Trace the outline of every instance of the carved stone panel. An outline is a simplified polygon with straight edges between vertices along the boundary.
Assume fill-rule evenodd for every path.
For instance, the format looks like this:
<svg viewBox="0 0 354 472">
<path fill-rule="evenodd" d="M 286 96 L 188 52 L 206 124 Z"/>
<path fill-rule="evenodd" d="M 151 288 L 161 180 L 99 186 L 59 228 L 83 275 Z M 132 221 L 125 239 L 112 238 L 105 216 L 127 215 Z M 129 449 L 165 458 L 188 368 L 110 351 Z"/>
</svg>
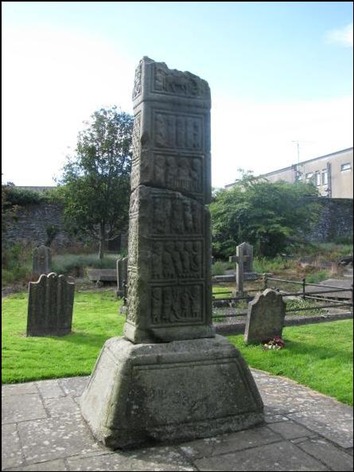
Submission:
<svg viewBox="0 0 354 472">
<path fill-rule="evenodd" d="M 133 94 L 135 118 L 133 136 L 133 155 L 129 220 L 127 304 L 127 319 L 124 332 L 126 337 L 134 342 L 169 341 L 175 339 L 188 339 L 213 336 L 211 317 L 210 244 L 210 217 L 206 205 L 210 200 L 210 92 L 207 83 L 192 74 L 168 69 L 166 65 L 144 57 L 137 68 Z"/>
</svg>

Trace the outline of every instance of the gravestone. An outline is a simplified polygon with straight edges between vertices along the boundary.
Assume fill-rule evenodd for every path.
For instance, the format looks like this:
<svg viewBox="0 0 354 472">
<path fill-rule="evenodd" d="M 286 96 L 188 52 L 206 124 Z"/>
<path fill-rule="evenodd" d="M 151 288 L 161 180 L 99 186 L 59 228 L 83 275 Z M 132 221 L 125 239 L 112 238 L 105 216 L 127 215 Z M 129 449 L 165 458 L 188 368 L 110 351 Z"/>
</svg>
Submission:
<svg viewBox="0 0 354 472">
<path fill-rule="evenodd" d="M 33 250 L 33 265 L 32 274 L 37 277 L 42 274 L 48 274 L 51 270 L 51 249 L 44 245 L 40 245 Z"/>
<path fill-rule="evenodd" d="M 210 90 L 207 82 L 190 73 L 171 70 L 165 65 L 144 57 L 137 68 L 133 93 L 134 116 L 133 149 L 129 219 L 127 308 L 124 336 L 109 339 L 105 344 L 97 361 L 89 383 L 81 399 L 81 412 L 96 438 L 112 449 L 134 447 L 151 440 L 163 442 L 206 437 L 247 428 L 264 421 L 263 404 L 250 370 L 239 352 L 227 339 L 215 334 L 212 323 L 211 260 L 210 216 L 207 206 L 211 199 L 210 148 Z"/>
<path fill-rule="evenodd" d="M 72 278 L 68 279 L 63 275 L 58 275 L 53 272 L 47 275 L 42 273 L 37 282 L 29 282 L 29 295 L 28 306 L 27 329 L 27 336 L 61 336 L 71 333 L 73 311 L 74 291 L 75 284 Z"/>
<path fill-rule="evenodd" d="M 229 259 L 230 262 L 236 262 L 236 279 L 237 293 L 243 296 L 244 292 L 243 284 L 245 280 L 253 280 L 258 277 L 257 273 L 253 272 L 253 246 L 247 243 L 248 242 L 244 242 L 236 247 L 236 256 L 230 256 Z"/>
<path fill-rule="evenodd" d="M 245 328 L 244 341 L 249 344 L 255 344 L 267 341 L 277 336 L 281 337 L 284 324 L 286 305 L 281 294 L 271 289 L 265 289 L 262 293 L 258 293 L 254 299 L 248 305 L 248 309 Z"/>
<path fill-rule="evenodd" d="M 125 257 L 117 260 L 116 264 L 117 280 L 117 296 L 121 297 L 124 296 L 124 284 L 127 283 L 127 267 L 128 259 L 129 258 Z"/>
</svg>

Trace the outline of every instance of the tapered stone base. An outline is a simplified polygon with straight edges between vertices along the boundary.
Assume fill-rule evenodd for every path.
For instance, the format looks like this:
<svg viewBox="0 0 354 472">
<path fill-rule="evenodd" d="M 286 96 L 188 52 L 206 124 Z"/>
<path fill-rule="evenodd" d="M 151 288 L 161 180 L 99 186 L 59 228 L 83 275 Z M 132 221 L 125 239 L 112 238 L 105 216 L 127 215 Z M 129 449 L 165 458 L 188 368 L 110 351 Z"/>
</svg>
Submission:
<svg viewBox="0 0 354 472">
<path fill-rule="evenodd" d="M 105 344 L 98 359 L 89 383 L 81 399 L 81 412 L 96 438 L 112 449 L 136 447 L 153 440 L 163 443 L 179 440 L 189 440 L 242 430 L 263 422 L 263 403 L 251 373 L 239 351 L 222 336 L 217 335 L 211 338 L 156 344 L 135 344 L 123 338 L 111 338 Z"/>
</svg>

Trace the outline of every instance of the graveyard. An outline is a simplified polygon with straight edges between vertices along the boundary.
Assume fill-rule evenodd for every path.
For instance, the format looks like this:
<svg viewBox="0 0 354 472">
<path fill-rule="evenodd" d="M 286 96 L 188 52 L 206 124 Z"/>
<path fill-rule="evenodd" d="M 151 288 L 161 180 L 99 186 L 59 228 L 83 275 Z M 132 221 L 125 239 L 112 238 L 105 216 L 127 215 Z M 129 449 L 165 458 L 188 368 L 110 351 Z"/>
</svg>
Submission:
<svg viewBox="0 0 354 472">
<path fill-rule="evenodd" d="M 9 295 L 3 299 L 2 322 L 3 322 L 2 337 L 3 356 L 2 363 L 2 380 L 5 385 L 35 380 L 90 375 L 99 352 L 104 343 L 108 338 L 122 335 L 125 316 L 119 313 L 122 306 L 122 299 L 117 298 L 114 289 L 105 287 L 95 290 L 83 290 L 75 293 L 71 334 L 63 336 L 31 337 L 26 336 L 26 327 L 28 296 L 26 292 Z M 276 374 L 280 372 L 285 376 L 352 405 L 352 320 L 343 320 L 304 325 L 284 327 L 282 334 L 287 347 L 275 353 L 264 352 L 261 345 L 246 345 L 244 341 L 244 332 L 226 335 L 242 353 L 246 360 L 253 367 Z M 331 355 L 332 361 L 330 367 L 321 353 L 327 349 Z M 327 381 L 323 381 L 323 368 L 333 368 L 325 374 Z M 312 365 L 318 364 L 318 376 L 314 374 Z M 342 382 L 338 383 L 338 368 Z M 311 365 L 307 360 L 311 354 Z"/>
<path fill-rule="evenodd" d="M 240 243 L 230 261 L 236 264 L 234 274 L 219 275 L 219 283 L 234 283 L 232 302 L 245 297 L 247 310 L 243 334 L 222 336 L 213 317 L 214 296 L 211 257 L 211 233 L 209 205 L 211 198 L 210 163 L 210 90 L 207 82 L 190 73 L 171 69 L 144 56 L 136 69 L 133 93 L 134 112 L 133 155 L 129 217 L 128 257 L 117 258 L 115 269 L 92 268 L 86 272 L 92 290 L 83 290 L 72 275 L 67 276 L 53 271 L 51 249 L 40 245 L 33 253 L 32 279 L 27 292 L 21 291 L 3 299 L 3 384 L 27 384 L 32 400 L 39 394 L 30 388 L 49 388 L 40 403 L 67 384 L 79 389 L 79 394 L 66 392 L 59 399 L 67 398 L 76 415 L 74 430 L 86 431 L 78 440 L 93 442 L 105 451 L 127 451 L 151 447 L 168 447 L 185 443 L 204 444 L 226 435 L 245 435 L 269 433 L 267 424 L 271 423 L 275 433 L 280 421 L 292 419 L 293 409 L 269 411 L 270 385 L 262 382 L 267 371 L 274 375 L 276 392 L 283 376 L 301 383 L 338 401 L 338 407 L 352 406 L 352 310 L 348 318 L 312 326 L 285 326 L 286 297 L 299 295 L 263 285 L 251 298 L 246 281 L 255 282 L 260 278 L 253 265 L 253 247 L 246 242 Z M 318 460 L 299 449 L 295 450 L 313 471 Z M 291 451 L 296 446 L 282 433 L 273 439 Z M 49 401 L 49 428 L 57 429 L 58 416 Z M 73 428 L 72 422 L 61 410 L 59 414 L 65 428 Z M 30 420 L 41 420 L 40 405 Z M 11 414 L 4 419 L 11 428 L 14 423 Z M 55 387 L 37 382 L 55 380 Z M 263 282 L 277 279 L 264 273 Z M 6 401 L 14 404 L 6 388 Z M 349 456 L 345 453 L 341 460 L 346 463 Z M 321 425 L 318 431 L 328 438 Z M 345 438 L 340 445 L 349 448 Z M 332 285 L 331 292 L 341 291 Z M 333 360 L 328 366 L 324 357 Z M 300 423 L 295 426 L 301 429 L 306 423 Z"/>
</svg>

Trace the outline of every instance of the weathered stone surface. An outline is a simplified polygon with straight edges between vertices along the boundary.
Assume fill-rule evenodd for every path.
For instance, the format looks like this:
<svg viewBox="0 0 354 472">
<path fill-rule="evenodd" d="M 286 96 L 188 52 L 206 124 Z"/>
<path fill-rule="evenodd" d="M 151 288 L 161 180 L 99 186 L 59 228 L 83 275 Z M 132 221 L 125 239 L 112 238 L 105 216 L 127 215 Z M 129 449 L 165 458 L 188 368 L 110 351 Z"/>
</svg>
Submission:
<svg viewBox="0 0 354 472">
<path fill-rule="evenodd" d="M 116 264 L 117 284 L 117 296 L 121 296 L 120 297 L 124 296 L 124 286 L 127 282 L 127 269 L 128 259 L 129 258 L 125 257 L 117 260 Z"/>
<path fill-rule="evenodd" d="M 38 276 L 41 274 L 48 274 L 51 270 L 51 249 L 45 245 L 41 245 L 33 250 L 33 267 L 32 271 L 34 276 Z"/>
<path fill-rule="evenodd" d="M 81 399 L 81 411 L 91 428 L 96 438 L 111 448 L 125 448 L 138 445 L 150 440 L 167 441 L 209 436 L 247 428 L 263 421 L 263 403 L 248 367 L 238 351 L 223 337 L 210 338 L 154 344 L 134 344 L 123 338 L 112 338 L 106 342 L 100 356 L 89 384 Z"/>
<path fill-rule="evenodd" d="M 281 294 L 271 289 L 267 289 L 261 293 L 258 293 L 252 301 L 248 305 L 248 309 L 246 321 L 244 339 L 246 343 L 260 343 L 268 340 L 276 336 L 281 336 L 284 324 L 286 304 L 284 302 Z"/>
<path fill-rule="evenodd" d="M 47 399 L 57 399 L 59 410 L 64 410 L 70 399 L 77 402 L 90 377 L 76 377 L 7 385 L 2 386 L 2 409 L 6 412 L 10 406 L 11 411 L 19 410 L 26 404 L 27 411 L 21 417 L 8 414 L 5 419 L 12 421 L 2 425 L 2 471 L 77 470 L 103 470 L 107 471 L 142 470 L 160 471 L 173 470 L 298 470 L 319 470 L 319 464 L 327 470 L 336 471 L 353 470 L 352 460 L 353 448 L 353 408 L 280 376 L 274 376 L 262 371 L 250 369 L 265 403 L 265 418 L 267 423 L 245 430 L 181 443 L 177 442 L 167 445 L 114 452 L 95 441 L 84 419 L 71 411 L 59 418 L 51 416 L 58 412 L 47 409 Z M 42 403 L 43 409 L 38 408 L 34 418 L 31 412 L 34 403 L 28 400 L 34 393 Z M 43 419 L 43 410 L 48 415 Z M 17 405 L 12 402 L 15 398 Z"/>
<path fill-rule="evenodd" d="M 202 458 L 193 462 L 199 471 L 211 471 L 272 471 L 276 470 L 283 471 L 325 471 L 330 470 L 320 461 L 315 459 L 290 442 L 283 441 L 272 444 L 263 445 L 252 448 L 252 455 L 245 450 L 213 457 Z"/>
<path fill-rule="evenodd" d="M 164 63 L 157 63 L 145 57 L 137 68 L 133 95 L 134 107 L 133 155 L 129 222 L 127 308 L 124 338 L 113 338 L 107 341 L 101 352 L 88 386 L 81 399 L 81 411 L 96 438 L 112 449 L 134 447 L 149 441 L 168 442 L 180 439 L 192 439 L 249 428 L 263 421 L 263 404 L 249 369 L 239 352 L 224 338 L 215 335 L 212 323 L 211 254 L 210 216 L 206 204 L 210 202 L 211 190 L 210 167 L 210 91 L 207 83 L 193 74 L 168 69 Z"/>
<path fill-rule="evenodd" d="M 75 283 L 67 278 L 63 275 L 58 275 L 53 272 L 47 275 L 42 274 L 37 282 L 29 282 L 29 289 L 28 311 L 27 324 L 27 336 L 44 336 L 53 335 L 58 336 L 65 335 L 71 332 L 73 309 Z"/>
<path fill-rule="evenodd" d="M 207 82 L 190 73 L 171 70 L 163 63 L 157 63 L 144 56 L 137 69 L 133 94 L 134 120 L 128 254 L 127 318 L 123 334 L 133 342 L 158 342 L 214 336 L 211 315 L 211 255 L 210 216 L 206 205 L 211 200 L 210 153 L 210 90 Z"/>
</svg>

